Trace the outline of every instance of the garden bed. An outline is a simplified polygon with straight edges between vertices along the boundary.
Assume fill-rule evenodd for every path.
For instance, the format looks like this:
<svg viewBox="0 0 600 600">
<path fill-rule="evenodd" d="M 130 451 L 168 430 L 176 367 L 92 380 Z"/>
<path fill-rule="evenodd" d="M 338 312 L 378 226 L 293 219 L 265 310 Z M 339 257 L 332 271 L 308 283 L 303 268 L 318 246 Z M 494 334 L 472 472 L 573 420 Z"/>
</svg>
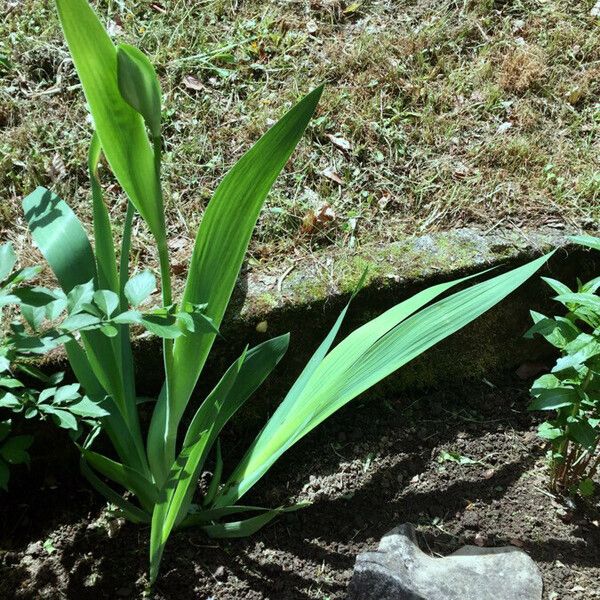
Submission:
<svg viewBox="0 0 600 600">
<path fill-rule="evenodd" d="M 523 547 L 542 565 L 549 600 L 597 595 L 599 516 L 595 461 L 578 488 L 580 501 L 560 500 L 548 491 L 543 445 L 536 436 L 536 417 L 527 413 L 529 379 L 549 369 L 553 352 L 538 339 L 522 341 L 532 319 L 546 327 L 530 309 L 552 311 L 552 300 L 538 275 L 551 274 L 570 283 L 597 271 L 587 251 L 575 251 L 560 232 L 594 228 L 600 182 L 593 163 L 595 43 L 587 43 L 598 9 L 574 11 L 552 1 L 551 13 L 484 1 L 459 6 L 420 0 L 399 13 L 393 3 L 331 0 L 304 3 L 259 2 L 260 14 L 235 2 L 207 1 L 182 13 L 157 3 L 112 4 L 99 22 L 85 1 L 57 3 L 72 61 L 56 38 L 58 21 L 41 0 L 10 1 L 3 30 L 15 48 L 0 43 L 0 98 L 11 98 L 0 118 L 8 142 L 0 147 L 0 182 L 8 193 L 0 214 L 1 256 L 0 306 L 19 305 L 31 331 L 14 324 L 0 350 L 2 380 L 2 408 L 26 416 L 24 423 L 0 422 L 0 488 L 6 490 L 0 508 L 0 598 L 314 598 L 344 598 L 355 557 L 401 521 L 416 523 L 423 546 L 440 557 L 466 542 Z M 560 420 L 543 430 L 566 469 L 587 464 L 573 459 L 572 442 L 586 448 L 591 461 L 597 446 L 597 341 L 562 320 L 547 338 L 565 355 L 552 376 L 540 379 L 535 409 L 559 410 Z M 157 580 L 166 537 L 187 513 L 198 482 L 204 503 L 189 519 L 208 521 L 207 511 L 243 499 L 252 505 L 298 508 L 246 540 L 214 542 L 198 530 L 174 534 Z M 342 335 L 426 287 L 494 267 L 519 267 L 407 317 L 411 302 L 362 329 L 322 360 L 334 334 Z M 330 83 L 298 154 L 285 169 L 259 219 L 245 265 L 241 261 L 263 193 L 304 130 L 322 92 L 320 86 L 291 110 L 235 169 L 206 210 L 210 194 L 228 166 L 303 89 Z M 99 142 L 91 144 L 89 166 L 94 192 L 95 254 L 69 209 L 43 186 L 25 199 L 30 235 L 23 231 L 21 196 L 40 182 L 54 189 L 91 226 L 87 188 L 81 170 L 86 123 L 78 100 L 85 90 Z M 81 478 L 78 451 L 86 464 L 138 497 L 138 508 L 105 491 L 133 523 L 152 522 L 150 572 L 147 528 L 122 523 Z M 57 382 L 23 360 L 22 354 L 48 351 L 36 366 L 54 371 L 66 358 L 55 346 L 63 343 L 80 384 L 34 392 L 13 376 L 18 369 L 50 386 Z M 595 283 L 573 295 L 549 281 L 572 320 L 597 334 Z M 102 429 L 93 449 L 103 449 L 109 437 L 123 465 L 89 451 L 94 435 L 79 449 L 63 433 L 48 430 L 50 418 L 65 431 L 86 422 Z M 277 412 L 272 411 L 360 282 L 365 284 L 342 328 L 339 323 Z M 14 270 L 17 249 L 24 267 L 44 255 L 68 296 L 19 287 L 20 280 L 52 285 L 50 271 Z M 249 404 L 239 407 L 282 357 L 288 340 L 282 336 L 246 353 L 244 347 L 288 331 L 297 349 Z M 304 437 L 330 413 L 364 391 L 369 390 L 287 454 L 259 485 L 252 487 L 283 449 Z M 136 50 L 111 45 L 110 39 L 138 42 L 155 64 L 163 86 Z M 242 354 L 190 423 L 193 406 L 238 355 Z M 272 417 L 238 470 L 228 473 L 270 413 Z M 36 414 L 49 416 L 34 439 L 26 436 Z M 231 534 L 236 525 L 205 524 L 204 532 Z M 138 273 L 141 264 L 156 270 L 159 249 L 161 299 L 152 272 Z M 224 488 L 219 488 L 221 463 L 217 438 L 226 448 Z M 207 209 L 191 264 L 192 239 Z M 117 275 L 112 244 L 122 239 Z M 405 362 L 411 364 L 379 385 L 374 384 Z M 122 190 L 131 196 L 126 225 Z M 222 315 L 237 277 L 237 287 L 224 320 Z M 101 493 L 103 484 L 89 472 L 85 475 Z M 452 336 L 484 311 L 485 317 Z M 147 299 L 163 309 L 140 308 Z M 106 172 L 103 153 L 119 185 Z M 106 188 L 107 211 L 97 188 Z M 240 524 L 245 534 L 257 520 Z M 2 332 L 13 316 L 4 312 Z M 234 423 L 220 430 L 240 407 Z"/>
<path fill-rule="evenodd" d="M 333 600 L 344 598 L 356 554 L 376 547 L 380 537 L 397 524 L 409 521 L 418 525 L 418 535 L 423 547 L 436 555 L 445 555 L 467 542 L 492 546 L 513 544 L 526 550 L 541 568 L 545 586 L 544 599 L 588 599 L 597 597 L 600 574 L 600 508 L 596 501 L 586 505 L 564 505 L 547 492 L 544 450 L 535 434 L 536 417 L 527 412 L 527 383 L 508 373 L 492 381 L 477 382 L 455 389 L 352 404 L 293 448 L 247 499 L 252 503 L 275 506 L 294 500 L 313 500 L 312 506 L 281 519 L 248 540 L 214 541 L 191 529 L 172 537 L 153 599 L 218 599 L 222 600 L 297 599 Z M 100 499 L 78 475 L 75 467 L 64 469 L 37 464 L 29 487 L 19 487 L 16 478 L 10 498 L 0 509 L 0 597 L 24 599 L 43 598 L 140 598 L 145 582 L 148 531 L 107 519 Z M 237 438 L 224 441 L 241 449 L 245 440 Z"/>
</svg>

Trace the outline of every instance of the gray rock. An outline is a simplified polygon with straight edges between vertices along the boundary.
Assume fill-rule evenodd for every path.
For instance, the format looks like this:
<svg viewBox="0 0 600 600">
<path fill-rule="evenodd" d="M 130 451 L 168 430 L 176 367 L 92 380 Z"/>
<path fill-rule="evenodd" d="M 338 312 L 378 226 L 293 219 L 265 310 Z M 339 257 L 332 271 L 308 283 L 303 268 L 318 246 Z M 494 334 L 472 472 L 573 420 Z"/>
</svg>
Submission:
<svg viewBox="0 0 600 600">
<path fill-rule="evenodd" d="M 534 561 L 523 551 L 514 547 L 482 548 L 475 546 L 465 546 L 445 558 L 434 558 L 421 551 L 417 544 L 413 525 L 405 524 L 396 528 L 383 537 L 377 551 L 360 554 L 357 559 L 349 590 L 349 600 L 541 600 L 543 589 L 541 575 Z"/>
</svg>

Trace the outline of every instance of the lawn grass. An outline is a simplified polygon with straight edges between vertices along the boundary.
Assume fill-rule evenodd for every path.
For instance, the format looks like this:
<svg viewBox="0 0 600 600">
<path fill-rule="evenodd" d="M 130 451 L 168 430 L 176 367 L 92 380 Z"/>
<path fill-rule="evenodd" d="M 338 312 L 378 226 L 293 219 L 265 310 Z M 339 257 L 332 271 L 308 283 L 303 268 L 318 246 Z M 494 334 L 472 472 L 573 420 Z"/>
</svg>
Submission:
<svg viewBox="0 0 600 600">
<path fill-rule="evenodd" d="M 600 129 L 600 19 L 590 14 L 595 0 L 459 0 L 366 1 L 316 0 L 168 0 L 154 1 L 104 0 L 94 3 L 116 39 L 140 46 L 157 66 L 164 92 L 165 194 L 176 272 L 182 274 L 204 206 L 226 169 L 294 101 L 324 80 L 328 85 L 316 119 L 269 198 L 250 249 L 254 261 L 264 262 L 294 253 L 301 257 L 321 246 L 334 244 L 344 249 L 364 243 L 465 226 L 488 230 L 496 227 L 551 226 L 573 230 L 596 228 L 600 215 L 599 133 Z M 19 249 L 26 245 L 27 234 L 19 202 L 38 185 L 49 186 L 70 202 L 87 224 L 91 216 L 85 160 L 91 130 L 81 90 L 61 36 L 53 4 L 50 0 L 9 0 L 0 21 L 0 54 L 9 58 L 8 67 L 0 63 L 0 239 L 13 239 Z M 134 249 L 138 262 L 155 263 L 153 244 L 143 224 L 138 222 Z M 111 212 L 119 222 L 124 212 L 125 200 L 104 170 Z"/>
</svg>

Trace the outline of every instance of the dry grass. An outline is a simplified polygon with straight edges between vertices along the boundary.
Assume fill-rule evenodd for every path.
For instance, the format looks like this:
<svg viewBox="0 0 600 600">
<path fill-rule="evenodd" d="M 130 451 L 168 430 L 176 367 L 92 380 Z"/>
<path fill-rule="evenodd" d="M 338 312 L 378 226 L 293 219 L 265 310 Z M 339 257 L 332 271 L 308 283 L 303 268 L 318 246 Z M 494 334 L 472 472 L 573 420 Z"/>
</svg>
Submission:
<svg viewBox="0 0 600 600">
<path fill-rule="evenodd" d="M 301 256 L 318 246 L 334 244 L 340 247 L 460 226 L 547 225 L 573 230 L 597 226 L 600 215 L 600 171 L 598 165 L 600 40 L 597 19 L 589 15 L 594 1 L 532 0 L 405 1 L 277 0 L 164 0 L 160 3 L 104 0 L 95 3 L 118 39 L 141 46 L 157 65 L 165 94 L 165 193 L 177 269 L 184 270 L 194 235 L 209 196 L 229 165 L 295 100 L 323 80 L 329 84 L 315 121 L 269 198 L 251 247 L 255 261 L 295 253 Z M 52 186 L 89 223 L 89 190 L 84 165 L 90 129 L 77 79 L 63 43 L 51 2 L 44 0 L 10 0 L 0 23 L 0 54 L 9 55 L 12 65 L 0 74 L 0 237 L 14 239 L 20 248 L 28 244 L 19 201 L 37 185 Z M 135 249 L 137 260 L 154 262 L 154 245 L 140 222 Z M 125 204 L 117 186 L 105 175 L 112 215 L 119 224 Z M 336 217 L 317 227 L 306 227 L 306 221 L 327 202 Z M 348 140 L 351 150 L 342 150 L 331 141 L 333 136 Z M 334 171 L 341 184 L 322 173 Z"/>
<path fill-rule="evenodd" d="M 500 84 L 504 90 L 510 93 L 522 94 L 540 84 L 543 80 L 546 70 L 546 63 L 542 51 L 538 48 L 525 45 L 513 49 L 505 56 L 500 69 Z"/>
</svg>

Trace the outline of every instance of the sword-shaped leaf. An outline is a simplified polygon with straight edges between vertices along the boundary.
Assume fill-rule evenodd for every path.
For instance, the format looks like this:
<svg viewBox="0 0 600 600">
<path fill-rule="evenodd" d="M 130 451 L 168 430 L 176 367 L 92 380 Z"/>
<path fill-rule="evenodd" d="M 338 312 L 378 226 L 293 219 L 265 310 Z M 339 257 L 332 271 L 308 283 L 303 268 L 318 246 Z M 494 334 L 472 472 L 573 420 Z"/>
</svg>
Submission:
<svg viewBox="0 0 600 600">
<path fill-rule="evenodd" d="M 272 416 L 213 503 L 217 507 L 235 504 L 258 480 L 286 450 L 329 416 L 361 393 L 446 337 L 457 331 L 495 305 L 525 281 L 551 256 L 547 255 L 518 268 L 458 292 L 423 309 L 418 310 L 426 302 L 457 282 L 435 286 L 398 305 L 356 331 L 341 342 L 325 357 L 298 395 L 288 395 Z"/>
<path fill-rule="evenodd" d="M 84 229 L 77 217 L 66 203 L 47 189 L 40 187 L 24 199 L 23 204 L 26 218 L 33 238 L 55 274 L 64 292 L 68 294 L 75 286 L 84 286 L 92 280 L 98 281 L 94 254 Z M 75 342 L 66 344 L 67 353 L 76 373 L 83 377 L 82 383 L 93 388 L 85 391 L 92 397 L 99 395 L 98 386 L 113 398 L 128 427 L 129 443 L 133 439 L 137 449 L 136 454 L 121 457 L 130 460 L 142 471 L 146 470 L 135 400 L 130 398 L 133 383 L 123 373 L 123 366 L 119 360 L 120 348 L 116 347 L 117 342 L 108 338 L 98 331 L 89 331 L 81 334 L 85 354 Z"/>
<path fill-rule="evenodd" d="M 119 89 L 117 50 L 98 18 L 86 0 L 56 0 L 62 28 L 86 97 L 104 153 L 118 181 L 158 241 L 164 240 L 165 232 L 162 196 L 154 162 L 154 153 L 148 139 L 142 116 L 123 98 Z"/>
<path fill-rule="evenodd" d="M 275 124 L 232 168 L 219 185 L 205 212 L 197 235 L 182 303 L 207 304 L 206 315 L 218 330 L 236 282 L 250 238 L 256 224 L 261 208 L 272 185 L 298 143 L 316 107 L 322 92 L 321 86 L 305 97 Z M 215 332 L 199 332 L 183 336 L 175 341 L 173 356 L 173 379 L 168 393 L 161 394 L 153 418 L 149 435 L 149 448 L 161 448 L 154 454 L 162 457 L 160 462 L 152 464 L 153 472 L 164 477 L 174 458 L 174 447 L 168 443 L 175 438 L 178 424 L 214 341 Z"/>
<path fill-rule="evenodd" d="M 98 275 L 98 283 L 100 288 L 118 292 L 118 280 L 115 248 L 111 224 L 108 211 L 104 203 L 102 191 L 98 177 L 98 166 L 102 151 L 98 136 L 94 133 L 90 146 L 88 157 L 88 164 L 92 193 L 94 235 L 96 262 Z"/>
<path fill-rule="evenodd" d="M 184 520 L 187 515 L 197 483 L 198 477 L 210 450 L 224 426 L 271 372 L 286 352 L 290 336 L 285 335 L 267 341 L 243 354 L 227 371 L 220 381 L 200 407 L 193 418 L 187 431 L 182 450 L 172 467 L 165 485 L 161 492 L 162 496 L 153 513 L 150 556 L 152 582 L 156 576 L 164 548 L 171 531 Z"/>
<path fill-rule="evenodd" d="M 69 292 L 75 286 L 89 282 L 97 277 L 94 254 L 86 233 L 75 214 L 63 200 L 46 188 L 39 187 L 24 199 L 23 204 L 26 219 L 33 238 L 49 263 L 65 293 Z"/>
</svg>

